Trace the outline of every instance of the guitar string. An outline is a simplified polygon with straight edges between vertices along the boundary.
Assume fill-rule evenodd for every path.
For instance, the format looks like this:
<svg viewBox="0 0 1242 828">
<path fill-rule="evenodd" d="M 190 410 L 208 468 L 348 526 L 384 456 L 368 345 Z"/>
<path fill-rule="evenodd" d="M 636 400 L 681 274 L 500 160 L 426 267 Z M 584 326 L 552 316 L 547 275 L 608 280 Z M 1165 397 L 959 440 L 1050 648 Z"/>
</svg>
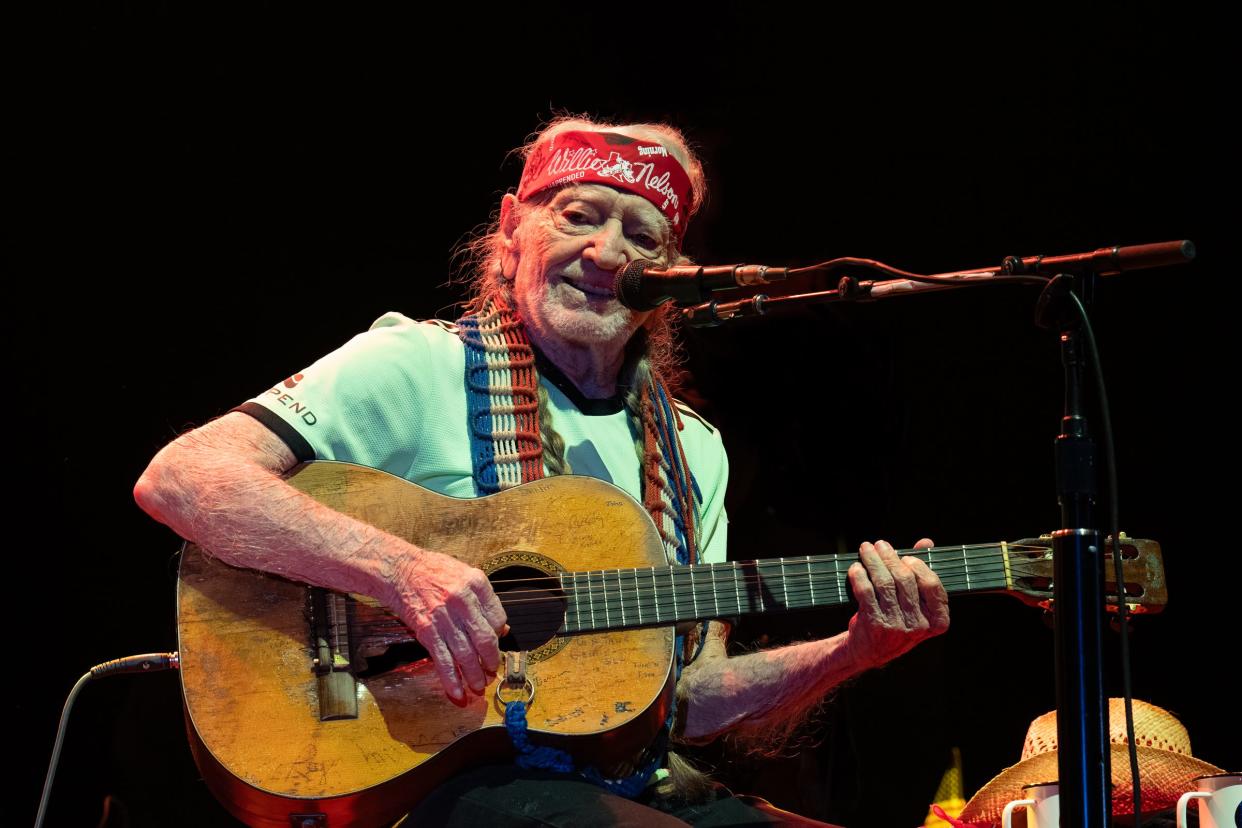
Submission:
<svg viewBox="0 0 1242 828">
<path fill-rule="evenodd" d="M 936 563 L 937 566 L 948 563 L 961 564 L 965 551 L 976 553 L 964 556 L 965 561 L 994 559 L 1000 556 L 1000 546 L 996 544 L 979 544 L 951 547 L 936 547 L 929 550 L 897 550 L 900 557 L 917 557 L 927 563 L 925 556 L 932 552 L 945 555 L 945 561 Z M 803 566 L 808 564 L 822 564 L 859 561 L 858 555 L 831 555 L 801 556 L 708 564 L 697 564 L 689 568 L 706 569 L 711 567 L 732 568 L 743 568 L 749 565 L 762 566 L 779 566 L 784 562 L 786 566 Z M 1052 547 L 1011 545 L 1007 548 L 1016 555 L 1027 557 L 1032 553 L 1049 553 Z M 490 582 L 494 585 L 509 583 L 527 583 L 542 580 L 555 581 L 562 574 L 553 574 L 545 576 L 509 579 L 498 579 Z M 589 573 L 608 572 L 631 572 L 634 567 L 602 570 L 590 570 Z M 655 567 L 658 571 L 685 571 L 688 567 L 673 567 L 662 565 Z M 637 567 L 641 571 L 651 567 Z M 578 575 L 586 575 L 586 571 L 580 571 Z"/>
<path fill-rule="evenodd" d="M 559 620 L 565 617 L 570 608 L 562 599 L 553 597 L 538 599 L 522 599 L 516 602 L 509 602 L 505 605 L 521 603 L 546 605 L 547 609 L 543 611 L 543 617 Z M 390 618 L 356 622 L 354 628 L 359 630 L 374 629 L 405 630 L 404 625 L 395 616 Z M 825 602 L 819 602 L 806 606 L 787 606 L 782 599 L 786 591 L 782 591 L 781 595 L 769 593 L 764 605 L 771 604 L 770 609 L 805 609 L 817 606 L 842 605 L 846 602 L 836 600 L 829 604 Z M 804 599 L 812 597 L 810 589 L 796 586 L 788 592 L 790 605 L 797 604 Z M 733 596 L 734 611 L 750 613 L 756 608 L 755 597 L 748 592 L 746 603 L 740 605 L 737 596 Z M 613 607 L 620 609 L 620 598 L 611 596 L 602 597 L 601 602 L 607 601 L 610 611 Z M 531 607 L 535 612 L 525 612 L 522 620 L 529 621 L 539 620 L 539 607 Z M 960 581 L 951 578 L 947 587 L 953 588 L 967 584 L 964 578 Z M 677 594 L 679 598 L 690 595 L 690 593 L 683 591 Z M 727 601 L 721 612 L 728 611 L 729 602 Z M 688 609 L 692 602 L 687 599 L 684 603 Z M 636 603 L 629 603 L 626 607 L 638 607 Z M 661 608 L 667 608 L 670 602 L 666 601 Z M 1115 594 L 1108 596 L 1115 599 Z M 644 593 L 649 596 L 655 593 Z M 576 606 L 573 611 L 578 612 Z M 669 620 L 676 620 L 671 616 Z M 639 596 L 640 602 L 643 596 Z M 638 620 L 636 615 L 634 621 Z M 654 603 L 650 606 L 655 607 Z"/>
<path fill-rule="evenodd" d="M 492 581 L 493 586 L 508 584 L 538 584 L 546 581 L 549 587 L 577 589 L 572 584 L 563 583 L 568 575 L 583 578 L 611 578 L 611 584 L 620 579 L 649 578 L 654 574 L 660 578 L 671 577 L 673 573 L 684 573 L 680 580 L 689 580 L 691 571 L 704 581 L 718 580 L 724 583 L 733 583 L 737 572 L 745 573 L 744 579 L 773 579 L 772 568 L 800 569 L 817 562 L 813 558 L 809 563 L 804 557 L 740 562 L 735 565 L 723 564 L 700 565 L 692 567 L 643 567 L 582 571 L 543 576 Z M 965 560 L 935 561 L 928 565 L 937 575 L 993 574 L 1005 570 L 1005 561 L 997 554 L 968 556 Z M 1045 560 L 1033 560 L 1020 554 L 1009 558 L 1009 570 L 1036 578 L 1040 574 L 1030 567 L 1046 567 Z M 823 579 L 834 576 L 834 572 L 821 570 L 812 574 L 788 572 L 786 578 L 797 577 Z M 844 571 L 836 566 L 835 577 L 844 577 Z M 969 561 L 986 562 L 973 565 Z M 769 572 L 756 571 L 765 569 Z"/>
<path fill-rule="evenodd" d="M 554 635 L 612 631 L 664 626 L 680 622 L 711 619 L 735 614 L 750 615 L 765 612 L 796 611 L 826 608 L 826 604 L 793 604 L 789 606 L 769 604 L 762 608 L 753 602 L 743 602 L 740 606 L 735 603 L 731 606 L 721 606 L 719 617 L 712 614 L 653 614 L 640 619 L 636 616 L 627 617 L 624 623 L 618 618 L 607 624 L 597 618 L 594 625 L 584 620 L 580 625 L 575 614 L 567 621 L 566 611 L 559 607 L 551 607 L 544 613 L 527 613 L 522 616 L 522 624 L 538 626 L 542 622 L 555 629 Z M 412 632 L 396 618 L 386 622 L 380 622 L 352 626 L 351 630 L 360 635 L 373 634 L 394 636 L 403 641 L 415 640 Z M 1115 602 L 1110 602 L 1110 606 L 1115 606 Z"/>
<path fill-rule="evenodd" d="M 628 567 L 621 569 L 580 571 L 561 574 L 493 581 L 492 586 L 517 585 L 535 585 L 525 590 L 499 590 L 496 595 L 513 595 L 524 592 L 543 592 L 554 590 L 562 592 L 613 591 L 617 588 L 628 588 L 628 582 L 637 580 L 639 589 L 648 588 L 641 582 L 658 576 L 670 589 L 682 586 L 707 586 L 717 583 L 726 587 L 738 583 L 761 581 L 794 583 L 800 580 L 823 582 L 830 588 L 832 581 L 848 578 L 848 565 L 844 571 L 837 565 L 834 570 L 802 571 L 810 564 L 804 559 L 739 561 L 737 565 L 722 564 L 688 567 Z M 929 568 L 941 578 L 958 576 L 985 577 L 1006 571 L 1005 561 L 998 555 L 974 556 L 976 564 L 971 565 L 969 561 L 935 561 Z M 1040 569 L 1047 570 L 1045 562 L 1027 560 L 1022 557 L 1011 557 L 1008 568 L 1012 574 L 1029 577 L 1040 577 Z M 577 580 L 588 581 L 578 586 Z"/>
<path fill-rule="evenodd" d="M 548 589 L 507 590 L 498 594 L 505 605 L 528 603 L 560 602 L 571 597 L 586 606 L 598 599 L 601 605 L 607 602 L 610 609 L 614 604 L 620 609 L 622 600 L 628 600 L 625 606 L 639 606 L 633 601 L 654 603 L 662 594 L 692 603 L 708 587 L 714 591 L 702 600 L 718 600 L 717 590 L 724 589 L 726 601 L 728 586 L 746 587 L 747 593 L 754 586 L 766 583 L 780 587 L 782 592 L 805 588 L 808 593 L 822 582 L 824 592 L 842 591 L 849 574 L 838 569 L 831 573 L 786 573 L 782 581 L 774 573 L 754 572 L 748 567 L 721 566 L 722 577 L 707 577 L 704 573 L 692 585 L 688 568 L 660 568 L 660 577 L 667 582 L 664 588 L 644 586 L 643 579 L 649 577 L 650 569 L 604 570 L 576 574 L 590 577 L 585 585 L 561 584 L 556 576 L 509 580 L 496 583 L 537 583 L 545 580 L 561 594 L 549 596 Z M 998 553 L 974 557 L 993 561 L 989 566 L 978 565 L 965 572 L 966 565 L 938 563 L 936 570 L 946 588 L 968 585 L 971 580 L 983 580 L 1004 573 L 1004 563 Z M 1020 558 L 1011 560 L 1009 570 L 1016 577 L 1039 577 L 1039 572 L 1027 569 Z M 780 561 L 756 561 L 762 567 L 780 566 Z M 627 582 L 638 579 L 638 590 L 629 589 Z M 613 574 L 612 579 L 603 574 L 599 581 L 594 580 L 594 572 Z M 539 597 L 516 599 L 512 596 L 532 593 Z M 706 567 L 696 567 L 694 572 L 715 571 Z M 795 566 L 807 563 L 803 560 L 789 564 Z M 618 592 L 622 589 L 628 590 L 623 598 Z M 746 573 L 740 579 L 734 576 L 739 572 Z M 682 577 L 674 578 L 672 573 L 678 573 Z"/>
<path fill-rule="evenodd" d="M 816 606 L 842 605 L 847 602 L 829 596 L 835 591 L 830 587 L 826 590 L 812 589 L 804 576 L 799 583 L 785 583 L 786 588 L 767 591 L 762 606 L 774 608 L 810 608 Z M 662 609 L 669 609 L 673 601 L 663 597 L 664 593 L 651 590 L 643 590 L 625 597 L 615 592 L 605 593 L 596 606 L 596 611 L 605 604 L 611 612 L 616 612 L 623 604 L 628 609 L 637 608 L 646 598 L 654 599 L 645 605 L 655 607 L 659 598 L 664 598 L 659 604 Z M 760 606 L 755 595 L 748 588 L 744 595 L 705 595 L 685 589 L 675 591 L 681 608 L 688 609 L 694 605 L 690 595 L 694 595 L 704 604 L 723 597 L 722 611 L 726 611 L 730 605 L 754 608 Z M 560 617 L 572 608 L 575 613 L 586 607 L 581 595 L 575 595 L 576 605 L 571 608 L 567 602 L 557 597 L 550 597 L 501 602 L 507 607 L 518 604 L 542 604 L 547 607 L 546 613 Z M 951 577 L 942 581 L 948 590 L 957 590 L 977 583 L 978 578 Z M 981 585 L 979 590 L 998 591 L 1004 589 L 1002 584 Z M 845 578 L 836 579 L 838 594 L 845 593 Z M 593 591 L 587 595 L 589 601 L 600 597 L 600 592 Z M 999 574 L 1004 568 L 998 568 L 994 574 Z M 1115 599 L 1117 595 L 1110 593 L 1109 597 Z M 529 617 L 530 613 L 526 612 L 523 617 Z M 538 610 L 538 606 L 530 608 Z"/>
<path fill-rule="evenodd" d="M 689 575 L 674 579 L 670 577 L 665 587 L 643 584 L 644 570 L 635 570 L 639 583 L 637 590 L 627 583 L 633 579 L 633 574 L 579 586 L 568 585 L 552 594 L 546 589 L 510 590 L 497 593 L 503 604 L 513 605 L 567 600 L 570 596 L 580 603 L 596 600 L 617 603 L 624 600 L 658 598 L 665 595 L 692 600 L 689 596 L 702 596 L 709 588 L 712 592 L 727 591 L 731 587 L 745 586 L 749 593 L 752 586 L 767 585 L 774 596 L 787 591 L 800 591 L 808 595 L 817 590 L 820 583 L 824 584 L 823 592 L 828 593 L 838 590 L 849 581 L 846 572 L 809 574 L 803 573 L 787 573 L 783 578 L 761 575 L 748 575 L 742 578 L 702 578 L 691 585 Z M 1004 573 L 1006 568 L 1001 564 L 971 569 L 969 573 L 937 572 L 946 588 L 969 587 L 973 581 L 984 581 Z M 1042 577 L 1040 573 L 1027 569 L 1020 564 L 1011 564 L 1008 571 L 1016 577 Z M 980 587 L 997 591 L 1004 588 L 1001 583 Z M 512 599 L 512 596 L 534 593 L 541 597 Z M 705 600 L 713 600 L 709 591 Z M 681 573 L 686 570 L 670 570 Z"/>
<path fill-rule="evenodd" d="M 645 567 L 569 572 L 556 576 L 501 580 L 491 582 L 497 593 L 519 591 L 514 589 L 504 590 L 498 588 L 510 585 L 531 585 L 528 591 L 567 590 L 586 589 L 588 577 L 592 588 L 599 586 L 600 581 L 606 579 L 611 586 L 619 582 L 633 582 L 636 577 L 649 583 L 652 577 L 661 579 L 660 583 L 694 580 L 696 584 L 715 581 L 725 584 L 750 580 L 761 580 L 778 582 L 782 579 L 802 578 L 812 580 L 847 577 L 849 566 L 816 570 L 807 574 L 805 561 L 790 561 L 783 565 L 779 562 L 763 563 L 758 567 L 719 565 L 715 567 Z M 943 578 L 978 573 L 986 574 L 1005 571 L 1004 562 L 986 562 L 981 560 L 972 564 L 937 564 L 930 570 Z M 1041 570 L 1047 572 L 1051 567 L 1011 560 L 1008 569 L 1035 578 Z M 575 581 L 585 582 L 576 586 Z"/>
<path fill-rule="evenodd" d="M 597 591 L 601 593 L 624 589 L 629 590 L 628 582 L 638 580 L 640 591 L 646 587 L 641 583 L 655 575 L 668 585 L 664 589 L 676 589 L 682 586 L 700 587 L 715 584 L 725 587 L 737 583 L 770 582 L 775 585 L 796 583 L 800 580 L 818 583 L 823 581 L 830 590 L 833 582 L 847 580 L 849 570 L 822 571 L 809 573 L 797 571 L 807 565 L 806 560 L 788 559 L 783 563 L 778 560 L 757 562 L 757 567 L 720 565 L 689 567 L 664 567 L 654 568 L 644 567 L 571 573 L 589 582 L 581 585 L 565 581 L 563 576 L 549 576 L 497 581 L 492 584 L 537 584 L 547 581 L 547 587 L 507 590 L 496 594 L 544 593 L 553 589 L 564 594 Z M 989 563 L 972 565 L 957 561 L 936 562 L 931 568 L 941 579 L 957 577 L 982 580 L 1007 571 L 1018 577 L 1049 577 L 1046 566 L 1018 557 L 1009 559 L 1008 568 L 998 554 L 974 557 Z M 771 572 L 773 567 L 782 567 L 782 573 Z M 768 572 L 754 571 L 766 567 Z M 694 580 L 692 573 L 698 573 L 698 579 Z M 744 573 L 740 579 L 736 573 Z"/>
<path fill-rule="evenodd" d="M 545 603 L 560 603 L 571 599 L 584 606 L 597 601 L 599 605 L 619 606 L 625 601 L 627 607 L 648 599 L 670 604 L 673 596 L 688 604 L 696 600 L 710 601 L 722 597 L 727 599 L 737 597 L 729 594 L 731 588 L 744 587 L 749 595 L 753 587 L 767 586 L 774 600 L 785 593 L 810 596 L 815 592 L 843 593 L 849 578 L 846 573 L 823 573 L 818 576 L 790 573 L 782 579 L 759 575 L 740 578 L 701 579 L 691 584 L 688 577 L 670 579 L 666 587 L 644 585 L 640 574 L 638 589 L 630 586 L 631 577 L 567 588 L 553 593 L 548 589 L 511 590 L 497 593 L 498 598 L 504 606 Z M 967 587 L 974 581 L 983 581 L 1003 573 L 1006 567 L 1001 566 L 973 569 L 968 579 L 964 574 L 948 574 L 940 579 L 947 589 Z M 1010 572 L 1018 577 L 1037 576 L 1034 572 L 1023 571 L 1022 566 L 1010 566 Z M 1002 584 L 993 584 L 982 588 L 994 590 L 1004 589 Z M 532 593 L 540 597 L 516 598 L 511 597 Z"/>
<path fill-rule="evenodd" d="M 700 572 L 699 581 L 691 582 L 689 568 L 660 567 L 661 578 L 668 576 L 664 589 L 643 587 L 642 582 L 651 568 L 599 570 L 577 574 L 590 577 L 588 585 L 576 586 L 559 583 L 559 575 L 505 580 L 493 583 L 535 583 L 546 581 L 558 588 L 559 595 L 548 595 L 548 589 L 511 590 L 500 593 L 502 604 L 509 606 L 524 604 L 553 604 L 558 615 L 563 613 L 562 604 L 571 596 L 580 604 L 588 605 L 598 599 L 601 606 L 638 609 L 646 602 L 654 606 L 661 596 L 667 596 L 665 604 L 676 598 L 691 604 L 698 598 L 716 603 L 720 600 L 719 589 L 725 589 L 724 599 L 729 602 L 728 586 L 746 586 L 749 595 L 752 586 L 769 582 L 771 587 L 779 587 L 782 595 L 791 592 L 799 600 L 813 594 L 817 584 L 823 583 L 822 592 L 842 591 L 848 576 L 846 572 L 786 573 L 783 579 L 758 569 L 782 566 L 780 559 L 737 563 L 755 566 L 712 565 L 695 567 L 693 572 Z M 935 570 L 947 588 L 968 587 L 973 582 L 1003 573 L 1006 568 L 996 545 L 978 545 L 972 548 L 992 550 L 986 555 L 966 555 L 964 560 L 991 560 L 991 565 L 972 568 L 956 559 L 957 553 L 970 547 L 936 547 L 929 551 L 939 552 L 952 548 L 954 557 L 935 563 Z M 1009 574 L 1019 577 L 1040 576 L 1024 565 L 1025 556 L 1010 558 Z M 846 556 L 811 557 L 811 563 L 838 562 Z M 806 566 L 805 558 L 785 560 L 785 567 Z M 781 604 L 778 594 L 770 590 L 767 599 L 774 604 Z M 640 589 L 629 590 L 627 582 L 637 578 Z M 534 593 L 540 597 L 516 599 L 512 596 Z M 982 588 L 996 591 L 1004 587 L 998 584 Z M 723 573 L 723 577 L 708 576 L 715 572 Z M 600 581 L 594 581 L 594 573 L 600 573 Z M 703 596 L 704 588 L 712 589 L 711 593 Z M 740 578 L 735 577 L 739 571 L 747 574 Z M 1046 547 L 1029 547 L 1046 552 Z M 673 578 L 672 573 L 680 573 L 683 577 Z M 929 550 L 917 550 L 925 555 Z"/>
<path fill-rule="evenodd" d="M 712 614 L 683 615 L 671 613 L 662 618 L 657 614 L 640 623 L 636 615 L 629 618 L 626 623 L 600 624 L 577 624 L 577 629 L 563 629 L 567 626 L 576 626 L 572 621 L 567 622 L 567 608 L 559 602 L 545 602 L 551 605 L 545 610 L 525 611 L 522 616 L 522 622 L 529 624 L 538 624 L 541 620 L 555 623 L 558 635 L 667 625 L 679 621 L 712 619 Z M 735 600 L 731 607 L 727 605 L 720 608 L 721 615 L 726 616 L 732 613 L 755 614 L 765 611 L 794 611 L 806 609 L 825 608 L 831 605 L 820 602 L 815 604 L 798 604 L 801 597 L 791 594 L 789 606 L 777 601 L 769 602 L 762 608 L 752 599 L 739 603 Z M 353 625 L 352 629 L 359 633 L 374 632 L 399 633 L 406 641 L 413 640 L 412 632 L 396 617 L 381 621 L 365 622 Z M 833 602 L 837 606 L 845 606 L 843 602 Z"/>
<path fill-rule="evenodd" d="M 836 584 L 848 582 L 848 571 L 808 573 L 803 572 L 767 573 L 750 573 L 745 570 L 722 567 L 717 578 L 703 573 L 693 580 L 687 568 L 658 570 L 656 576 L 662 579 L 662 583 L 652 587 L 650 570 L 644 568 L 621 570 L 591 571 L 588 583 L 579 585 L 567 581 L 529 589 L 513 589 L 497 592 L 498 596 L 557 593 L 568 596 L 589 594 L 613 596 L 623 589 L 627 595 L 672 592 L 689 595 L 697 594 L 707 589 L 728 589 L 735 585 L 770 584 L 774 589 L 790 588 L 805 583 L 815 586 L 822 582 L 830 592 Z M 963 585 L 973 580 L 985 580 L 1005 572 L 1007 568 L 1001 563 L 968 567 L 938 567 L 932 571 L 947 585 L 946 579 L 960 578 Z M 1011 562 L 1008 571 L 1016 577 L 1042 577 L 1047 574 L 1018 562 Z M 533 578 L 526 583 L 534 583 L 549 579 Z M 576 573 L 585 580 L 589 573 Z M 505 583 L 521 583 L 520 578 Z M 639 584 L 636 588 L 631 585 L 636 579 Z M 735 575 L 740 572 L 746 573 L 740 578 Z"/>
<path fill-rule="evenodd" d="M 646 590 L 632 591 L 622 594 L 614 590 L 591 590 L 572 595 L 576 606 L 587 607 L 593 602 L 597 608 L 606 605 L 611 609 L 624 605 L 627 609 L 642 602 L 643 606 L 653 605 L 668 606 L 672 604 L 671 594 L 664 590 Z M 763 601 L 781 605 L 787 595 L 793 601 L 799 599 L 816 599 L 816 603 L 826 603 L 837 595 L 853 594 L 847 587 L 845 579 L 838 579 L 834 587 L 829 581 L 826 588 L 821 590 L 817 584 L 813 590 L 806 582 L 777 584 L 775 589 L 764 588 Z M 695 602 L 726 605 L 736 603 L 739 595 L 732 590 L 711 592 L 707 590 L 708 584 L 704 584 L 705 589 L 695 590 L 682 588 L 675 591 L 678 605 L 687 608 Z M 942 581 L 949 592 L 964 592 L 967 587 L 974 587 L 981 591 L 1002 591 L 1006 588 L 1000 583 L 981 583 L 973 577 L 969 582 L 965 579 Z M 498 596 L 505 607 L 514 606 L 567 603 L 568 597 L 546 594 L 542 597 L 505 600 L 506 593 Z M 756 601 L 755 592 L 750 588 L 761 584 L 753 582 L 740 591 L 743 600 Z"/>
</svg>

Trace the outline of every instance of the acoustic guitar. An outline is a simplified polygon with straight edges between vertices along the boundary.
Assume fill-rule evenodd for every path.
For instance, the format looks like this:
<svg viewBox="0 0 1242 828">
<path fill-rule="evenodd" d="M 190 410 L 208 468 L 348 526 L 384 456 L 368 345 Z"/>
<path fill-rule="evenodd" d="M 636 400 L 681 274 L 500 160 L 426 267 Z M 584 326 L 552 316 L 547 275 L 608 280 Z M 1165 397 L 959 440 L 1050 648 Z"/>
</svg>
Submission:
<svg viewBox="0 0 1242 828">
<path fill-rule="evenodd" d="M 512 757 L 503 721 L 504 701 L 524 699 L 533 740 L 570 750 L 579 762 L 603 766 L 634 755 L 657 736 L 673 701 L 674 625 L 680 622 L 840 605 L 851 601 L 846 572 L 855 556 L 813 555 L 681 567 L 668 565 L 656 528 L 642 506 L 613 485 L 593 478 L 559 475 L 481 499 L 458 499 L 436 494 L 387 473 L 345 463 L 317 462 L 301 466 L 287 479 L 293 486 L 340 512 L 484 570 L 505 607 L 512 631 L 501 643 L 502 651 L 527 653 L 523 680 L 516 684 L 499 675 L 485 693 L 457 705 L 444 694 L 435 669 L 406 627 L 377 602 L 223 564 L 189 543 L 182 554 L 178 592 L 178 629 L 184 704 L 193 754 L 211 790 L 237 818 L 255 827 L 379 825 L 397 818 L 441 782 L 469 766 Z M 913 551 L 939 574 L 948 593 L 1005 592 L 1033 605 L 1049 606 L 1053 565 L 1049 538 Z M 1167 600 L 1160 549 L 1153 541 L 1123 539 L 1125 599 L 1132 613 L 1158 612 Z M 1110 562 L 1107 573 L 1113 605 L 1118 601 Z"/>
</svg>

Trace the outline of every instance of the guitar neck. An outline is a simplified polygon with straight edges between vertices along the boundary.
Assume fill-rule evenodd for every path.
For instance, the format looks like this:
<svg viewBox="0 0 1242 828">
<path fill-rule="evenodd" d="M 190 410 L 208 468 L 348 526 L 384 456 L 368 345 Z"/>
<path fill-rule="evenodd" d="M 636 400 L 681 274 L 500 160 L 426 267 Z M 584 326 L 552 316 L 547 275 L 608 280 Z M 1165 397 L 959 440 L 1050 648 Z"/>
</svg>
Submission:
<svg viewBox="0 0 1242 828">
<path fill-rule="evenodd" d="M 560 580 L 565 599 L 564 633 L 581 633 L 638 628 L 764 612 L 779 612 L 843 605 L 852 599 L 846 572 L 857 556 L 819 555 L 697 565 L 598 570 L 560 574 Z M 898 551 L 899 555 L 919 557 L 940 577 L 948 593 L 1005 591 L 1011 587 L 1009 544 L 993 544 Z"/>
</svg>

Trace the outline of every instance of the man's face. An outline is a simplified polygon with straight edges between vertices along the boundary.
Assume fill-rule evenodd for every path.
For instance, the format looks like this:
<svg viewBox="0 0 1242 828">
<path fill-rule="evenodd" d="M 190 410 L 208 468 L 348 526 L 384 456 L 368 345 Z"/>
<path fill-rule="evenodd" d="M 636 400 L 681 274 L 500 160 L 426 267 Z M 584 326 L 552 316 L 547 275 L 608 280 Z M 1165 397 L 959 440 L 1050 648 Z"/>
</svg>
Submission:
<svg viewBox="0 0 1242 828">
<path fill-rule="evenodd" d="M 506 258 L 506 276 L 513 276 L 516 301 L 523 320 L 546 340 L 549 336 L 581 346 L 597 344 L 624 344 L 651 312 L 635 312 L 621 305 L 612 291 L 617 269 L 638 258 L 667 263 L 669 246 L 668 224 L 657 208 L 643 197 L 598 184 L 586 184 L 561 188 L 548 205 L 531 209 L 513 234 L 512 256 Z"/>
</svg>

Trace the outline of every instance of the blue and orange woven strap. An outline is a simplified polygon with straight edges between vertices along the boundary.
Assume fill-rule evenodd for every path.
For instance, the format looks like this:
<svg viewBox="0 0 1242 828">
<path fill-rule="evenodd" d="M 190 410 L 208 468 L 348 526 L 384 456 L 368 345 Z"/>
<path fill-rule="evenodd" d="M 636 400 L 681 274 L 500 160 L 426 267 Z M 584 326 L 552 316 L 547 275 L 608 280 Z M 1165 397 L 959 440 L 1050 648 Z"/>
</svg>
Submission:
<svg viewBox="0 0 1242 828">
<path fill-rule="evenodd" d="M 542 447 L 538 411 L 538 376 L 535 369 L 534 354 L 520 323 L 507 309 L 495 307 L 476 316 L 467 316 L 459 320 L 459 333 L 465 345 L 465 374 L 472 458 L 477 492 L 481 495 L 490 494 L 543 477 Z"/>
</svg>

